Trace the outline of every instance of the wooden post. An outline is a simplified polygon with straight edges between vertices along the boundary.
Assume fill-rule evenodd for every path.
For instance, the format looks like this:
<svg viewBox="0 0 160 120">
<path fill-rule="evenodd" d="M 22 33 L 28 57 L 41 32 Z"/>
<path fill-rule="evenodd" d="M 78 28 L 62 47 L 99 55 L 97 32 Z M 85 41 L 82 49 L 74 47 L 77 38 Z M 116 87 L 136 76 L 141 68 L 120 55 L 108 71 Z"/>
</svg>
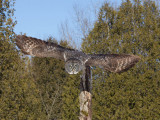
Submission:
<svg viewBox="0 0 160 120">
<path fill-rule="evenodd" d="M 80 89 L 79 102 L 80 100 L 80 113 L 79 120 L 90 120 L 92 119 L 92 115 L 91 106 L 92 106 L 91 101 L 92 100 L 91 89 L 92 86 L 90 85 L 92 84 L 91 77 L 91 70 L 90 66 L 86 66 L 85 69 L 84 69 L 82 74 L 83 74 L 81 78 Z"/>
</svg>

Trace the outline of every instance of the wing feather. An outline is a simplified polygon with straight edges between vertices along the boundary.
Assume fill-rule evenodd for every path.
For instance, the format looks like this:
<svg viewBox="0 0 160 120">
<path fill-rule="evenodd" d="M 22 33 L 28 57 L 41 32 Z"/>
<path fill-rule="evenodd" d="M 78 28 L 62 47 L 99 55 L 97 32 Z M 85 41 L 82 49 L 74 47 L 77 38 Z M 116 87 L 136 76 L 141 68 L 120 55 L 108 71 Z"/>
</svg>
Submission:
<svg viewBox="0 0 160 120">
<path fill-rule="evenodd" d="M 140 59 L 140 57 L 134 55 L 120 54 L 122 55 L 114 54 L 96 54 L 98 55 L 94 54 L 96 55 L 90 55 L 90 59 L 86 62 L 86 65 L 95 66 L 100 66 L 104 67 L 105 70 L 113 72 L 118 73 L 126 71 L 130 68 L 134 66 Z"/>
<path fill-rule="evenodd" d="M 18 35 L 15 40 L 17 45 L 21 50 L 24 53 L 32 56 L 43 57 L 52 57 L 58 59 L 65 60 L 65 61 L 70 58 L 75 58 L 79 59 L 84 62 L 85 65 L 94 66 L 101 66 L 105 69 L 112 72 L 116 72 L 119 73 L 127 70 L 135 65 L 140 59 L 138 56 L 133 55 L 121 54 L 123 55 L 113 54 L 100 54 L 86 55 L 85 53 L 76 50 L 63 47 L 54 43 L 47 42 L 42 40 L 30 37 L 28 37 L 24 35 Z"/>
<path fill-rule="evenodd" d="M 63 47 L 54 43 L 43 41 L 39 39 L 25 36 L 26 35 L 18 35 L 15 40 L 17 45 L 25 55 L 26 54 L 33 56 L 42 57 L 51 57 L 63 60 L 65 60 L 64 56 L 64 52 L 71 51 L 76 51 L 73 49 L 71 49 Z"/>
</svg>

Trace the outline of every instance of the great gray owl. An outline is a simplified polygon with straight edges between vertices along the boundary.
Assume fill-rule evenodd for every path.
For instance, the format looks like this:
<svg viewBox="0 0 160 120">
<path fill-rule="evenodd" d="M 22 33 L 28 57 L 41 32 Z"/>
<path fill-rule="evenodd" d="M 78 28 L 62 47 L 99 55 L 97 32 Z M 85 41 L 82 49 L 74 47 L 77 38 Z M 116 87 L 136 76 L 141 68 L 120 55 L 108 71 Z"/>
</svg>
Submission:
<svg viewBox="0 0 160 120">
<path fill-rule="evenodd" d="M 18 35 L 16 38 L 16 43 L 23 53 L 33 56 L 42 57 L 51 57 L 65 61 L 65 70 L 70 74 L 76 74 L 84 68 L 86 67 L 84 66 L 99 66 L 104 67 L 104 69 L 109 71 L 119 73 L 127 70 L 133 66 L 140 60 L 140 57 L 134 55 L 122 54 L 121 55 L 115 54 L 85 54 L 84 52 L 76 50 L 63 47 L 54 43 L 43 41 L 39 39 L 34 38 L 25 36 L 26 35 Z"/>
</svg>

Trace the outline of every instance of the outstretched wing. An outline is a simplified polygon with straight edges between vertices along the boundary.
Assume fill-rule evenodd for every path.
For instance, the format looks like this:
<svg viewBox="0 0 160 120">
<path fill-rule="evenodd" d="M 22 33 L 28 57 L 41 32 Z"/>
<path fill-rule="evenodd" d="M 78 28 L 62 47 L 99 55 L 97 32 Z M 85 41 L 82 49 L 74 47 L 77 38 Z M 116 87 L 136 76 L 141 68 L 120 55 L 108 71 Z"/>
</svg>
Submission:
<svg viewBox="0 0 160 120">
<path fill-rule="evenodd" d="M 122 54 L 124 55 L 112 54 L 104 54 L 86 55 L 85 53 L 76 50 L 63 47 L 54 43 L 43 41 L 39 39 L 34 38 L 25 36 L 23 35 L 18 35 L 15 40 L 17 45 L 22 51 L 24 53 L 32 56 L 43 57 L 52 57 L 58 59 L 65 60 L 65 61 L 70 58 L 76 58 L 81 60 L 84 61 L 85 65 L 94 66 L 102 66 L 107 70 L 113 72 L 122 72 L 127 70 L 133 66 L 141 59 L 137 56 L 132 55 L 128 55 Z"/>
<path fill-rule="evenodd" d="M 86 65 L 95 66 L 101 66 L 108 71 L 114 72 L 118 73 L 123 72 L 134 66 L 140 59 L 140 57 L 133 55 L 121 54 L 123 55 L 113 54 L 96 54 L 98 55 L 94 54 L 96 55 L 90 55 L 90 59 L 88 59 L 88 62 L 87 60 Z"/>
<path fill-rule="evenodd" d="M 23 53 L 33 56 L 42 57 L 51 57 L 63 60 L 65 60 L 64 52 L 71 52 L 76 50 L 72 49 L 71 49 L 63 47 L 54 43 L 43 41 L 39 39 L 34 38 L 25 36 L 26 35 L 18 35 L 15 40 L 16 40 L 16 43 L 19 48 L 20 48 Z"/>
</svg>

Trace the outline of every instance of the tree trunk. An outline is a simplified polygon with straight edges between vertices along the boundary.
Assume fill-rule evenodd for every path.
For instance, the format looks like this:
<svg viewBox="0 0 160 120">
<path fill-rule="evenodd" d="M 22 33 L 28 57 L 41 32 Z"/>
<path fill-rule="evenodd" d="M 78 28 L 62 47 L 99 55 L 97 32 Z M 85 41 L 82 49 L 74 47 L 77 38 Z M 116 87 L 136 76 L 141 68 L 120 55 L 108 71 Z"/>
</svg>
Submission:
<svg viewBox="0 0 160 120">
<path fill-rule="evenodd" d="M 84 68 L 82 75 L 83 74 L 81 78 L 80 89 L 81 92 L 79 96 L 80 106 L 80 115 L 79 120 L 91 120 L 92 118 L 91 103 L 92 98 L 91 91 L 91 82 L 92 84 L 91 77 L 91 70 L 90 66 L 86 66 L 85 70 Z"/>
</svg>

